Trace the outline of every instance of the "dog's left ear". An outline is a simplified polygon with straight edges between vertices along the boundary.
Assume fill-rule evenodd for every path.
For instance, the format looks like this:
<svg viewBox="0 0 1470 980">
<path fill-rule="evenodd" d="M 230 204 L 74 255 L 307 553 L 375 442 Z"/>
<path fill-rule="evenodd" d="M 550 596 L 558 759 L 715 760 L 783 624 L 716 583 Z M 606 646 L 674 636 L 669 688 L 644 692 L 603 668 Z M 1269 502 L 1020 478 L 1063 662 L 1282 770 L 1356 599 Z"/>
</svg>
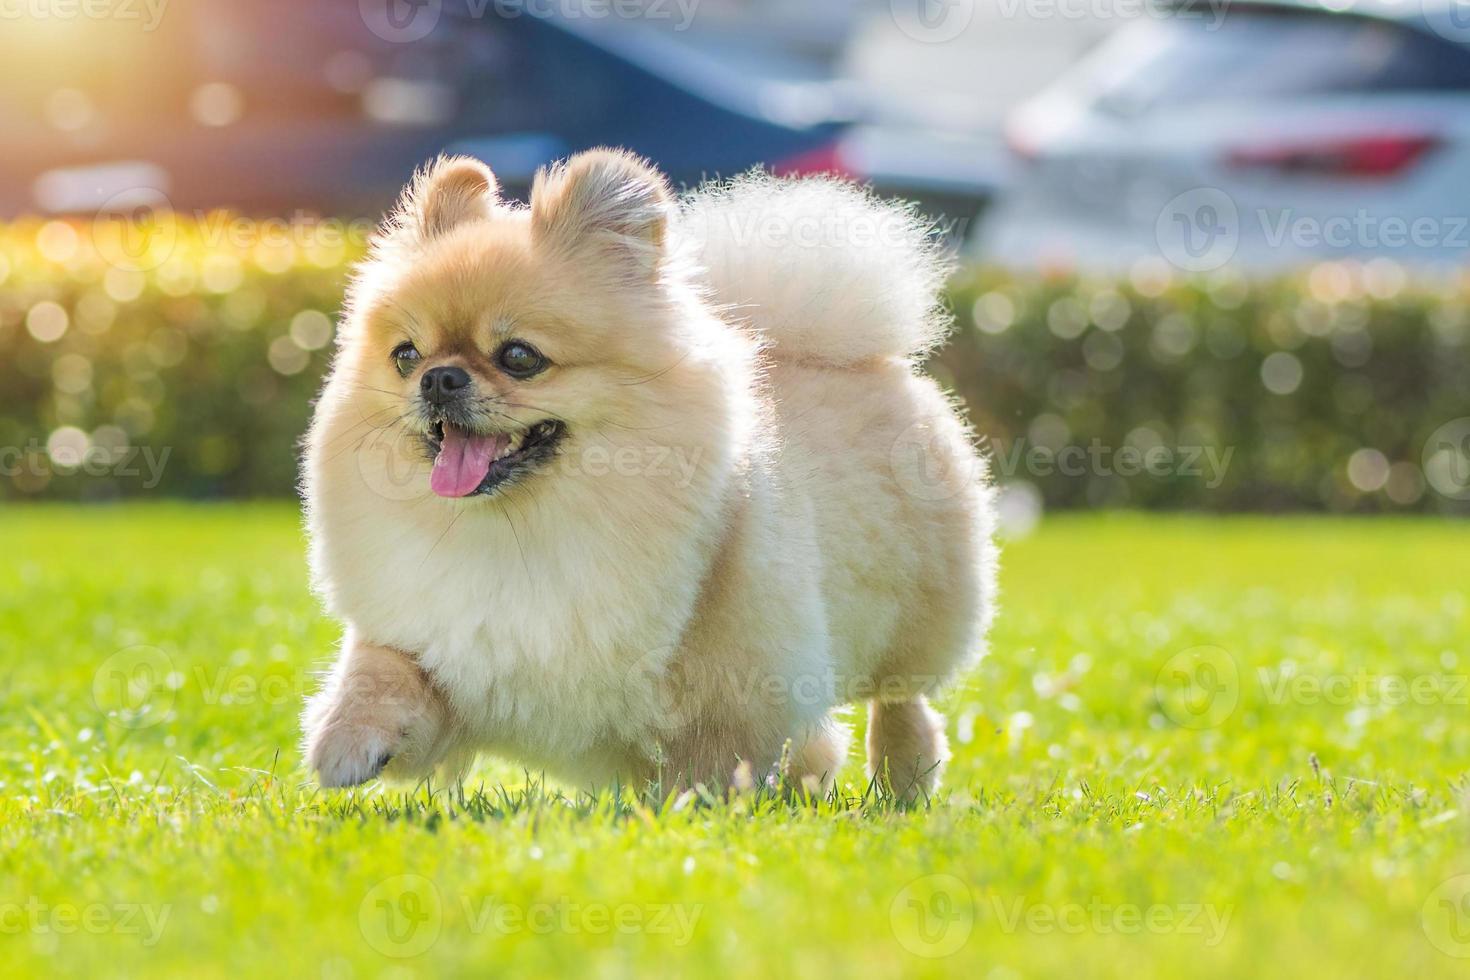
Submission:
<svg viewBox="0 0 1470 980">
<path fill-rule="evenodd" d="M 672 197 L 664 177 L 645 160 L 623 150 L 599 149 L 579 153 L 565 162 L 537 173 L 531 193 L 531 224 L 536 243 L 571 253 L 593 248 L 623 263 L 637 275 L 654 276 L 663 257 Z"/>
<path fill-rule="evenodd" d="M 491 170 L 479 160 L 466 156 L 450 156 L 439 158 L 418 174 L 405 192 L 400 203 L 400 225 L 418 241 L 426 242 L 467 221 L 488 217 L 499 203 L 498 184 Z"/>
</svg>

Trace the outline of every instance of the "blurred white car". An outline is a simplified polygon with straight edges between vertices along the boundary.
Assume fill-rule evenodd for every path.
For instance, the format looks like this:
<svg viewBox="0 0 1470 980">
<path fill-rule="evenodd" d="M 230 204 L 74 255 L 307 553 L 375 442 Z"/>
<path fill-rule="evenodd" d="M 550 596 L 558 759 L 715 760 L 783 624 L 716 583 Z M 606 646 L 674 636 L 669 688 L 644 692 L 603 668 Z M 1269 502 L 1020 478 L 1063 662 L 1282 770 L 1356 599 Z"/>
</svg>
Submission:
<svg viewBox="0 0 1470 980">
<path fill-rule="evenodd" d="M 1160 257 L 1179 269 L 1200 272 L 1226 267 L 1258 272 L 1311 261 L 1384 255 L 1405 264 L 1466 262 L 1470 253 L 1470 17 L 1451 0 L 1331 0 L 1332 4 L 1217 0 L 1164 9 L 1151 5 L 1046 90 L 1018 108 L 1007 122 L 1007 137 L 1017 161 L 1012 183 L 980 228 L 973 245 L 983 259 L 1013 266 L 1124 267 L 1146 256 Z"/>
</svg>

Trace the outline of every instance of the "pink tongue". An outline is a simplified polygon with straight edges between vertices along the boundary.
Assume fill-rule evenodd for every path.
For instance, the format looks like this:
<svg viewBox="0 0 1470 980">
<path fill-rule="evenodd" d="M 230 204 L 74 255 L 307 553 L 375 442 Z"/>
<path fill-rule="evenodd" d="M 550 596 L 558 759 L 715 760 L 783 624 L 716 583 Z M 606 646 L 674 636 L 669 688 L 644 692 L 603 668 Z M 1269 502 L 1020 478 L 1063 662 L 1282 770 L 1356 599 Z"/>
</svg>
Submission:
<svg viewBox="0 0 1470 980">
<path fill-rule="evenodd" d="M 440 450 L 434 462 L 430 477 L 430 485 L 434 492 L 443 497 L 463 497 L 473 492 L 485 478 L 492 461 L 505 446 L 508 437 L 503 434 L 485 436 L 468 434 L 452 426 L 446 425 Z"/>
</svg>

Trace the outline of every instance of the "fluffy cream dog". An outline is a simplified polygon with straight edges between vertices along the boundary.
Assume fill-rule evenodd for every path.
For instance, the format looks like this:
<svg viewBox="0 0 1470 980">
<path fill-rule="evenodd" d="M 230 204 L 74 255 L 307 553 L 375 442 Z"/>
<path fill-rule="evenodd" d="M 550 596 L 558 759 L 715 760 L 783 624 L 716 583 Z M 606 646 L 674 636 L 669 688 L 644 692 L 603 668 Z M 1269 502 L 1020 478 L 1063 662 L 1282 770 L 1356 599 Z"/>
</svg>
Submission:
<svg viewBox="0 0 1470 980">
<path fill-rule="evenodd" d="M 825 787 L 844 760 L 849 732 L 833 710 L 868 701 L 868 766 L 903 796 L 933 790 L 948 752 L 942 722 L 925 698 L 981 653 L 995 593 L 990 488 L 966 428 L 935 384 L 915 371 L 915 357 L 940 342 L 948 323 L 936 297 L 946 269 L 912 214 L 840 182 L 749 177 L 675 201 L 659 173 L 628 153 L 592 150 L 537 176 L 528 209 L 501 202 L 493 174 L 472 159 L 444 159 L 416 179 L 354 280 L 334 365 L 308 437 L 305 486 L 315 582 L 346 634 L 332 677 L 305 711 L 306 758 L 325 786 L 352 786 L 380 775 L 411 779 L 491 751 L 590 785 L 661 779 L 663 787 L 769 777 L 782 765 L 793 783 Z"/>
</svg>

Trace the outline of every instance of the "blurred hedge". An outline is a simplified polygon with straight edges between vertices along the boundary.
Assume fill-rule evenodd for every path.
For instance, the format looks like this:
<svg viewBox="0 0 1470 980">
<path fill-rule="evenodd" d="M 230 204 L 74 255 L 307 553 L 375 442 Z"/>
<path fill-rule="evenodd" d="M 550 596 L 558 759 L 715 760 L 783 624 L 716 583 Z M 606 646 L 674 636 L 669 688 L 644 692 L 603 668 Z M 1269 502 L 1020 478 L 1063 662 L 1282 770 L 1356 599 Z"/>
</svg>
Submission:
<svg viewBox="0 0 1470 980">
<path fill-rule="evenodd" d="M 984 269 L 960 276 L 951 291 L 960 329 L 930 369 L 963 396 L 1005 482 L 1032 487 L 1047 506 L 1126 506 L 1211 509 L 1466 510 L 1424 483 L 1424 443 L 1437 428 L 1470 412 L 1470 289 L 1459 277 L 1412 283 L 1398 267 L 1377 259 L 1365 265 L 1324 264 L 1293 277 L 1257 284 L 1226 276 L 1187 281 L 1146 262 L 1120 281 L 1095 281 L 1068 275 L 1019 278 Z M 124 226 L 25 222 L 0 231 L 0 497 L 91 499 L 160 494 L 208 497 L 292 494 L 299 438 L 331 349 L 332 323 L 351 262 L 362 252 L 361 227 L 260 228 L 212 215 L 204 221 L 156 228 L 141 238 Z M 1135 464 L 1149 451 L 1171 455 L 1170 472 L 1120 472 L 1120 450 Z M 1089 454 L 1081 472 L 1036 463 L 1070 446 Z M 1189 453 L 1210 451 L 1224 473 L 1183 473 Z"/>
<path fill-rule="evenodd" d="M 1470 282 L 1458 275 L 1412 282 L 1399 266 L 1380 259 L 1363 264 L 1328 263 L 1266 283 L 1226 275 L 1182 280 L 1161 263 L 1143 262 L 1119 282 L 1081 280 L 1073 276 L 1014 278 L 983 270 L 962 277 L 951 290 L 960 328 L 931 369 L 966 398 L 977 431 L 987 438 L 1002 479 L 1030 482 L 1048 506 L 1126 506 L 1223 510 L 1328 509 L 1338 511 L 1416 510 L 1467 512 L 1465 502 L 1435 491 L 1435 484 L 1470 491 L 1465 458 L 1438 458 L 1437 481 L 1425 482 L 1425 445 L 1442 426 L 1464 420 L 1453 432 L 1462 455 L 1470 438 Z M 1130 446 L 1135 456 L 1159 446 L 1180 462 L 1195 448 L 1229 461 L 1216 487 L 1208 474 L 1120 474 L 1108 462 L 1082 475 L 1036 472 L 1017 449 L 1096 446 L 1113 453 Z"/>
<path fill-rule="evenodd" d="M 214 214 L 203 220 L 135 228 L 111 224 L 20 223 L 0 231 L 0 350 L 0 446 L 0 494 L 82 499 L 148 494 L 201 497 L 287 495 L 294 493 L 299 442 L 332 347 L 332 325 L 352 261 L 363 251 L 361 231 L 325 224 L 257 225 Z M 78 448 L 87 451 L 92 473 L 55 464 L 75 462 Z M 156 487 L 149 478 L 159 460 L 164 460 Z"/>
</svg>

